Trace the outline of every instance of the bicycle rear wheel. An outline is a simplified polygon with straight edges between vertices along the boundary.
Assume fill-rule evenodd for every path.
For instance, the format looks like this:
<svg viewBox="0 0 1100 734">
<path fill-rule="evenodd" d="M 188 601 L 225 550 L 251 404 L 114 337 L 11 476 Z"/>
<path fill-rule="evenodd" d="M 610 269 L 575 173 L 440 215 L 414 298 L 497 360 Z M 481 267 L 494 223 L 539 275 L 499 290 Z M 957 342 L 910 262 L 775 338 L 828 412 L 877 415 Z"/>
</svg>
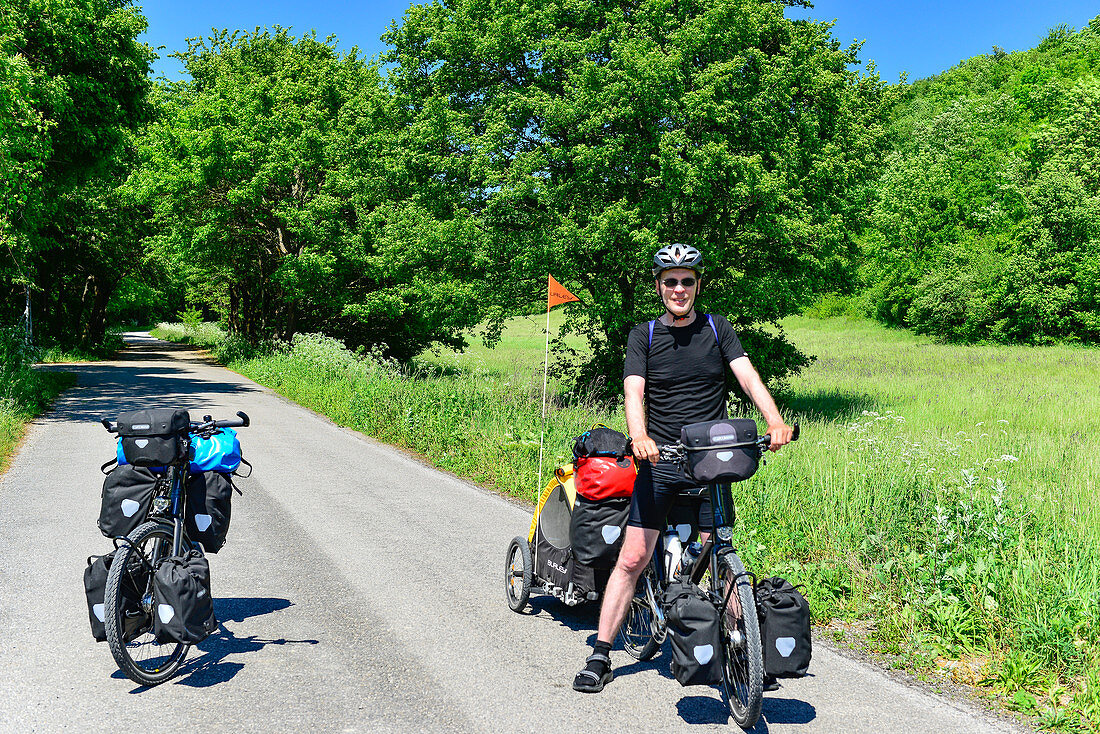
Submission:
<svg viewBox="0 0 1100 734">
<path fill-rule="evenodd" d="M 743 564 L 734 551 L 730 550 L 721 555 L 718 562 L 719 576 L 714 590 L 720 597 L 725 598 L 726 590 L 734 587 L 721 622 L 724 657 L 722 691 L 732 718 L 743 729 L 753 728 L 760 717 L 762 705 L 763 664 L 761 639 L 751 579 L 744 572 Z"/>
<path fill-rule="evenodd" d="M 651 659 L 657 652 L 663 639 L 657 636 L 655 615 L 647 594 L 647 583 L 657 594 L 656 575 L 651 561 L 639 578 L 635 594 L 631 601 L 620 629 L 619 634 L 625 650 L 634 658 L 643 661 Z"/>
<path fill-rule="evenodd" d="M 140 685 L 151 686 L 164 682 L 175 674 L 187 653 L 189 645 L 175 642 L 162 645 L 157 642 L 153 633 L 153 569 L 159 561 L 172 554 L 172 527 L 150 520 L 131 533 L 129 543 L 121 543 L 109 571 L 104 595 L 105 627 L 108 645 L 117 664 L 126 676 Z"/>
</svg>

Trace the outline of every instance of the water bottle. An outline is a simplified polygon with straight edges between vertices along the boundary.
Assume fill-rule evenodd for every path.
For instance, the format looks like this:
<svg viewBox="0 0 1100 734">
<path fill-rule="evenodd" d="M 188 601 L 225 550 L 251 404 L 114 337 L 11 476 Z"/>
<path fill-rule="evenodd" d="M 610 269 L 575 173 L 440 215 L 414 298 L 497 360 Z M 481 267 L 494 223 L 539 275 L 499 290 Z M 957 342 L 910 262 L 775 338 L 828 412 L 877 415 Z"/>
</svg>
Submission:
<svg viewBox="0 0 1100 734">
<path fill-rule="evenodd" d="M 664 562 L 667 579 L 674 579 L 679 571 L 682 553 L 682 545 L 678 533 L 675 528 L 668 528 L 664 536 Z"/>
<path fill-rule="evenodd" d="M 696 541 L 689 544 L 684 548 L 680 566 L 680 573 L 686 578 L 690 577 L 695 564 L 698 560 L 701 554 L 702 546 L 700 542 Z"/>
</svg>

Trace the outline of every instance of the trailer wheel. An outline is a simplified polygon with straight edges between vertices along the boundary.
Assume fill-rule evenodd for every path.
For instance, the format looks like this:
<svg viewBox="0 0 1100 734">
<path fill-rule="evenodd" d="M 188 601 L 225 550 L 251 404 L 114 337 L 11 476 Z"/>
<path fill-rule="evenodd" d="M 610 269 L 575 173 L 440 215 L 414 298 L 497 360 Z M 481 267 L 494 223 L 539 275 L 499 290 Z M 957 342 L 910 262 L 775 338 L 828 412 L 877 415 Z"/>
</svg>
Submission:
<svg viewBox="0 0 1100 734">
<path fill-rule="evenodd" d="M 509 606 L 513 611 L 520 613 L 525 609 L 530 595 L 533 573 L 532 553 L 529 542 L 524 538 L 517 536 L 510 543 L 506 554 L 504 583 L 506 596 Z"/>
</svg>

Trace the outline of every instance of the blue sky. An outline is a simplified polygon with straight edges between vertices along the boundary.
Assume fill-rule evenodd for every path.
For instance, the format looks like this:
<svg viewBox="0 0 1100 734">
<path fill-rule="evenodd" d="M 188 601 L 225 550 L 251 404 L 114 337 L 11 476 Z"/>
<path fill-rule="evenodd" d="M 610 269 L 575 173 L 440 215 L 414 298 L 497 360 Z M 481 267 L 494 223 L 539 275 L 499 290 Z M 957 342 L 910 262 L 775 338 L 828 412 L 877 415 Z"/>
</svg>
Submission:
<svg viewBox="0 0 1100 734">
<path fill-rule="evenodd" d="M 1099 0 L 1063 0 L 1054 3 L 1031 0 L 966 0 L 951 2 L 885 2 L 878 0 L 819 0 L 811 11 L 789 10 L 788 16 L 835 20 L 834 36 L 846 45 L 855 39 L 865 41 L 860 57 L 864 61 L 875 59 L 880 76 L 894 83 L 902 71 L 908 71 L 910 81 L 936 74 L 976 54 L 989 52 L 995 44 L 1009 51 L 1034 47 L 1055 25 L 1064 24 L 1079 29 L 1100 13 Z M 175 0 L 139 1 L 149 22 L 149 30 L 142 40 L 154 46 L 166 46 L 162 56 L 185 47 L 185 37 L 209 35 L 211 27 L 251 30 L 257 26 L 289 25 L 297 36 L 315 29 L 320 37 L 335 35 L 344 50 L 356 45 L 367 55 L 377 54 L 386 48 L 379 38 L 394 19 L 400 19 L 409 3 L 391 0 L 361 2 L 258 0 L 190 0 L 186 3 Z M 178 79 L 181 66 L 173 59 L 162 58 L 154 67 L 155 73 Z"/>
</svg>

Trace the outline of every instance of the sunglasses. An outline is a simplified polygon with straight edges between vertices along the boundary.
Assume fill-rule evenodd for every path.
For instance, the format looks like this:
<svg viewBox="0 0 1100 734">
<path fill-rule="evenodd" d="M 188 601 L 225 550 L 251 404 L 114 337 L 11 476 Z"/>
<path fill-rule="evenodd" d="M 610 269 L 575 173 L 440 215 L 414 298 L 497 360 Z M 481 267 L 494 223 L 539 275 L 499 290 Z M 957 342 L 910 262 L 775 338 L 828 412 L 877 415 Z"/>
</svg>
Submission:
<svg viewBox="0 0 1100 734">
<path fill-rule="evenodd" d="M 682 284 L 685 288 L 690 288 L 696 284 L 697 279 L 693 277 L 686 277 L 679 280 L 675 278 L 667 278 L 661 281 L 666 288 L 672 289 Z"/>
</svg>

